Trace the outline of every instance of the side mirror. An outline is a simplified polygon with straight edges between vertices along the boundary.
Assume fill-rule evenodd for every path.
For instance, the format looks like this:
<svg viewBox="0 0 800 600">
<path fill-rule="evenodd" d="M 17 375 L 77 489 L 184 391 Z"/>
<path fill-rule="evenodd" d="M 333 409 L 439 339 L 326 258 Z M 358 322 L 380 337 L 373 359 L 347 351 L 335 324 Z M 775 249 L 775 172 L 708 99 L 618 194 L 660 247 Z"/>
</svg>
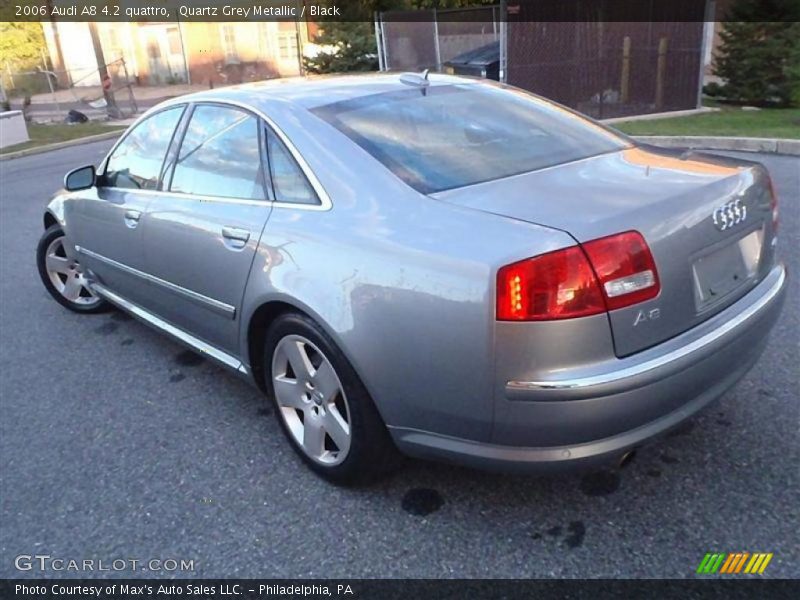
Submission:
<svg viewBox="0 0 800 600">
<path fill-rule="evenodd" d="M 64 177 L 64 186 L 67 191 L 77 191 L 90 188 L 95 185 L 96 175 L 94 165 L 90 165 L 72 170 Z"/>
</svg>

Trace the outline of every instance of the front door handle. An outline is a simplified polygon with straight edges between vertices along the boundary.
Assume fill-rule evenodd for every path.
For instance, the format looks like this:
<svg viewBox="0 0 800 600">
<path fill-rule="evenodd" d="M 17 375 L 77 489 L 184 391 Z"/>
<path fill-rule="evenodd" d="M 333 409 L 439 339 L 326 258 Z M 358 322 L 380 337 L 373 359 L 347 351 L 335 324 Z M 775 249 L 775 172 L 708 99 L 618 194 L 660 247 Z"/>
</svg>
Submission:
<svg viewBox="0 0 800 600">
<path fill-rule="evenodd" d="M 250 237 L 250 232 L 244 229 L 233 227 L 223 227 L 222 232 L 223 237 L 228 241 L 230 246 L 237 249 L 244 248 Z"/>
<path fill-rule="evenodd" d="M 124 216 L 125 224 L 130 228 L 135 228 L 138 224 L 141 217 L 141 211 L 133 210 L 125 210 Z"/>
</svg>

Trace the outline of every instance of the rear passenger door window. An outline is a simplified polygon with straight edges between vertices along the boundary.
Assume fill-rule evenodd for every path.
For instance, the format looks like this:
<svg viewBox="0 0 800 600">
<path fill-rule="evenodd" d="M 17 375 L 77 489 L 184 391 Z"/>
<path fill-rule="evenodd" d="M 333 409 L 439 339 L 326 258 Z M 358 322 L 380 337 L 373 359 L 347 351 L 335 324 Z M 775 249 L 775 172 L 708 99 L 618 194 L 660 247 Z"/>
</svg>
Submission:
<svg viewBox="0 0 800 600">
<path fill-rule="evenodd" d="M 184 105 L 159 112 L 147 118 L 134 127 L 115 149 L 109 158 L 101 184 L 108 187 L 127 188 L 153 190 L 157 189 L 159 178 L 167 149 L 172 139 L 175 128 L 184 110 Z"/>
<path fill-rule="evenodd" d="M 214 105 L 199 105 L 194 108 L 178 153 L 169 190 L 175 192 L 198 195 L 257 200 L 266 200 L 264 171 L 261 162 L 258 119 L 250 113 L 233 108 Z"/>
<path fill-rule="evenodd" d="M 316 205 L 320 203 L 316 193 L 300 167 L 286 146 L 271 129 L 268 133 L 267 141 L 271 181 L 276 202 Z"/>
</svg>

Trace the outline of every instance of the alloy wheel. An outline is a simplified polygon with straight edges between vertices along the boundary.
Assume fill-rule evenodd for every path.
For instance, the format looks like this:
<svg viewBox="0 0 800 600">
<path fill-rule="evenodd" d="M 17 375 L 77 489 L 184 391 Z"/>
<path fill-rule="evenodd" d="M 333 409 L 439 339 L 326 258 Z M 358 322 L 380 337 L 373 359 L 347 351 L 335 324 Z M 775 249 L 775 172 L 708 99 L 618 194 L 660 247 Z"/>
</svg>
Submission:
<svg viewBox="0 0 800 600">
<path fill-rule="evenodd" d="M 350 448 L 352 437 L 350 411 L 343 387 L 331 363 L 318 347 L 309 340 L 299 335 L 287 335 L 278 342 L 273 353 L 272 364 L 272 384 L 280 415 L 291 435 L 307 456 L 316 462 L 326 466 L 336 465 L 344 461 Z"/>
<path fill-rule="evenodd" d="M 50 281 L 58 293 L 71 303 L 88 307 L 93 306 L 101 302 L 101 298 L 92 291 L 84 274 L 83 269 L 78 261 L 68 255 L 65 248 L 64 237 L 62 236 L 54 239 L 47 248 L 45 259 L 45 267 Z"/>
</svg>

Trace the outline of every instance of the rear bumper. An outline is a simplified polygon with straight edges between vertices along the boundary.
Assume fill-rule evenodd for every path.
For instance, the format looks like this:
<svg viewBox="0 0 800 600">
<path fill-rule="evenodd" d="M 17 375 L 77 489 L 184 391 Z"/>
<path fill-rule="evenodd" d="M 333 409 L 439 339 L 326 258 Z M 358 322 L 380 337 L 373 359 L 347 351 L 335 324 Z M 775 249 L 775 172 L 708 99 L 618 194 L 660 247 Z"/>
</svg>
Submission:
<svg viewBox="0 0 800 600">
<path fill-rule="evenodd" d="M 583 371 L 573 370 L 535 381 L 509 381 L 505 386 L 505 397 L 497 411 L 493 443 L 478 442 L 409 429 L 391 428 L 392 434 L 399 448 L 410 455 L 447 460 L 486 468 L 528 471 L 544 471 L 572 466 L 581 467 L 604 463 L 672 428 L 723 394 L 755 364 L 766 345 L 768 334 L 779 315 L 785 296 L 786 271 L 778 264 L 762 282 L 741 300 L 697 327 L 651 349 Z M 535 444 L 542 437 L 547 442 Z"/>
</svg>

